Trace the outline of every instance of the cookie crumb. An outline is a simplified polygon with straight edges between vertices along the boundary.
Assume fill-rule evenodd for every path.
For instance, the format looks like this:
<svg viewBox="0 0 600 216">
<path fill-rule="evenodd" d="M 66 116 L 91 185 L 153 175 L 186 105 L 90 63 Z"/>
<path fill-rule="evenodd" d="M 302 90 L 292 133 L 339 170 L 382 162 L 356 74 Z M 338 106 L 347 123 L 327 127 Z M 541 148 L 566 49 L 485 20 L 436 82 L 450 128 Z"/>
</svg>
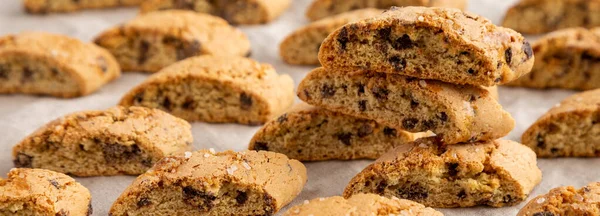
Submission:
<svg viewBox="0 0 600 216">
<path fill-rule="evenodd" d="M 191 152 L 187 151 L 184 153 L 184 157 L 187 159 L 191 158 L 192 154 Z"/>
</svg>

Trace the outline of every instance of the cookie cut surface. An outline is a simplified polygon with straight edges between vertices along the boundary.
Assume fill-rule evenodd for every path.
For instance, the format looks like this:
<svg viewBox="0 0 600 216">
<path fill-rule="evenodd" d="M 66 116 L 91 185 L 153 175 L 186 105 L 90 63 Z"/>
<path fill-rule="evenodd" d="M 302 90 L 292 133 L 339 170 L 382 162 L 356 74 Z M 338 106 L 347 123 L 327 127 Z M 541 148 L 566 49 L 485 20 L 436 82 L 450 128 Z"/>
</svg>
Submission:
<svg viewBox="0 0 600 216">
<path fill-rule="evenodd" d="M 537 120 L 522 136 L 522 142 L 534 150 L 539 157 L 600 157 L 600 89 L 576 94 L 567 98 L 559 104 L 558 104 Z"/>
<path fill-rule="evenodd" d="M 300 99 L 312 105 L 353 116 L 361 118 L 372 119 L 382 124 L 412 132 L 421 132 L 432 131 L 449 144 L 495 139 L 506 135 L 514 128 L 514 120 L 485 89 L 480 87 L 455 85 L 431 80 L 420 80 L 395 74 L 381 73 L 366 71 L 357 71 L 352 73 L 326 70 L 321 67 L 308 74 L 298 87 L 298 95 Z"/>
<path fill-rule="evenodd" d="M 249 146 L 249 150 L 262 150 L 282 153 L 293 159 L 304 161 L 339 160 L 365 159 L 375 159 L 396 147 L 413 141 L 415 135 L 398 129 L 385 126 L 374 121 L 354 117 L 312 106 L 301 102 L 276 119 L 269 122 L 255 134 Z"/>
<path fill-rule="evenodd" d="M 113 205 L 110 211 L 111 216 L 154 214 L 152 215 L 272 215 L 294 199 L 299 194 L 307 180 L 305 167 L 298 161 L 289 159 L 284 155 L 276 153 L 263 151 L 258 152 L 254 151 L 234 152 L 230 151 L 215 153 L 213 149 L 198 151 L 188 154 L 164 158 L 145 174 L 138 177 L 121 195 Z"/>
<path fill-rule="evenodd" d="M 393 197 L 391 199 L 372 194 L 356 194 L 348 199 L 338 196 L 314 199 L 299 205 L 293 207 L 284 214 L 284 216 L 307 216 L 311 215 L 330 216 L 346 215 L 351 216 L 373 215 L 376 216 L 402 215 L 419 216 L 442 216 L 443 214 L 431 208 L 428 208 L 418 203 L 407 200 L 403 200 Z"/>
<path fill-rule="evenodd" d="M 116 107 L 103 111 L 86 111 L 70 114 L 51 122 L 27 137 L 13 148 L 13 160 L 16 167 L 47 169 L 78 176 L 137 175 L 143 173 L 163 157 L 188 150 L 192 143 L 191 126 L 183 120 L 172 116 L 160 110 L 137 107 Z"/>
<path fill-rule="evenodd" d="M 570 186 L 554 188 L 547 194 L 541 195 L 533 199 L 524 207 L 520 210 L 517 216 L 569 216 L 592 215 L 598 215 L 600 212 L 600 183 L 596 182 L 579 189 L 575 189 L 574 187 Z"/>
<path fill-rule="evenodd" d="M 246 56 L 250 54 L 250 43 L 246 35 L 228 24 L 225 20 L 211 15 L 179 10 L 169 10 L 149 13 L 141 15 L 126 23 L 110 29 L 102 33 L 95 39 L 95 43 L 109 50 L 118 60 L 124 71 L 155 72 L 173 63 L 190 57 L 202 55 L 233 56 Z"/>
<path fill-rule="evenodd" d="M 457 207 L 468 207 L 480 205 L 486 205 L 495 207 L 512 206 L 524 201 L 532 190 L 541 180 L 541 172 L 537 166 L 535 153 L 525 146 L 515 142 L 506 140 L 487 141 L 460 145 L 446 145 L 434 137 L 420 139 L 409 145 L 404 145 L 385 155 L 369 166 L 351 180 L 344 192 L 344 198 L 359 193 L 373 193 L 389 197 L 395 196 L 399 198 L 412 200 L 430 207 L 450 208 Z"/>
<path fill-rule="evenodd" d="M 64 174 L 42 169 L 12 169 L 8 174 L 8 179 L 0 179 L 0 215 L 5 216 L 23 215 L 24 216 L 62 216 L 69 215 L 88 216 L 92 214 L 91 196 L 89 190 L 77 182 L 72 178 Z"/>
<path fill-rule="evenodd" d="M 294 83 L 290 76 L 277 74 L 275 70 L 271 65 L 259 63 L 253 60 L 241 57 L 200 56 L 188 59 L 174 64 L 155 74 L 125 95 L 121 101 L 121 105 L 128 106 L 141 106 L 161 109 L 189 121 L 200 121 L 222 123 L 228 122 L 254 125 L 264 123 L 275 117 L 292 105 L 294 98 Z"/>
<path fill-rule="evenodd" d="M 86 9 L 90 9 L 109 8 L 123 6 L 134 6 L 138 5 L 145 0 L 23 0 L 26 12 L 33 14 L 41 14 L 61 12 L 72 12 Z"/>
<path fill-rule="evenodd" d="M 203 13 L 206 13 L 221 17 L 229 22 L 233 24 L 261 24 L 270 22 L 280 16 L 290 5 L 292 1 L 290 0 L 242 0 L 230 1 L 198 0 L 148 0 L 141 4 L 140 7 L 142 13 L 147 13 L 152 11 L 173 9 L 184 10 L 190 10 Z"/>
<path fill-rule="evenodd" d="M 19 34 L 0 36 L 0 94 L 18 93 L 40 95 L 47 95 L 57 97 L 69 98 L 82 96 L 90 94 L 109 82 L 119 77 L 121 73 L 119 65 L 110 53 L 94 44 L 86 43 L 76 39 L 61 35 L 39 32 L 24 32 Z"/>
<path fill-rule="evenodd" d="M 533 52 L 530 45 L 523 36 L 513 30 L 496 26 L 486 18 L 455 9 L 443 8 L 409 7 L 399 8 L 395 7 L 379 16 L 348 24 L 329 35 L 320 48 L 319 57 L 321 64 L 326 68 L 350 72 L 362 69 L 403 75 L 423 79 L 439 80 L 450 83 L 490 86 L 507 83 L 520 77 L 530 71 L 534 62 Z"/>
</svg>

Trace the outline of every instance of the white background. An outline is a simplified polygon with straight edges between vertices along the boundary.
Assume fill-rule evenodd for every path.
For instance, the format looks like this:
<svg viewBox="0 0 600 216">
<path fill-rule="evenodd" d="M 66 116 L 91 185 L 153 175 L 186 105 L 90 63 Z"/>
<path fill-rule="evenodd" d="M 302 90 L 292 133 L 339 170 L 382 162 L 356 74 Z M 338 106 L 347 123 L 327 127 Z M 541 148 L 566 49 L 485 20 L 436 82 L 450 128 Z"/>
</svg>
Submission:
<svg viewBox="0 0 600 216">
<path fill-rule="evenodd" d="M 46 97 L 24 96 L 25 95 L 0 96 L 0 176 L 4 176 L 12 168 L 11 147 L 39 127 L 56 118 L 75 111 L 94 109 L 105 109 L 117 104 L 121 96 L 134 86 L 143 81 L 147 74 L 133 73 L 126 73 L 119 79 L 107 85 L 94 94 L 83 98 L 65 100 Z M 30 30 L 51 32 L 65 34 L 86 41 L 90 41 L 103 30 L 132 18 L 138 13 L 136 9 L 117 9 L 98 11 L 88 11 L 71 14 L 40 16 L 34 16 L 23 13 L 20 0 L 3 0 L 0 4 L 0 35 Z M 311 68 L 285 65 L 280 59 L 278 53 L 278 45 L 287 34 L 308 22 L 304 16 L 304 12 L 310 0 L 294 0 L 293 5 L 280 19 L 268 25 L 240 27 L 251 39 L 253 52 L 252 58 L 274 65 L 278 72 L 291 75 L 297 84 Z M 518 141 L 524 130 L 540 116 L 555 104 L 575 92 L 559 90 L 538 91 L 522 89 L 500 88 L 501 103 L 513 116 L 517 121 L 516 129 L 506 138 Z M 330 161 L 328 162 L 307 163 L 309 180 L 304 190 L 291 205 L 299 204 L 304 200 L 341 194 L 347 182 L 371 161 L 354 161 L 350 162 Z M 566 185 L 583 186 L 590 182 L 600 181 L 600 175 L 597 171 L 600 159 L 540 159 L 538 163 L 543 172 L 543 182 L 535 188 L 530 199 L 555 187 Z M 237 125 L 193 123 L 194 145 L 196 149 L 214 148 L 218 151 L 230 149 L 243 151 L 257 128 Z M 126 176 L 80 178 L 76 179 L 92 191 L 94 215 L 107 215 L 111 204 L 135 177 Z M 469 10 L 499 23 L 507 7 L 513 4 L 514 0 L 470 0 Z M 514 207 L 496 208 L 481 207 L 461 209 L 438 209 L 448 215 L 515 215 L 523 204 Z"/>
</svg>

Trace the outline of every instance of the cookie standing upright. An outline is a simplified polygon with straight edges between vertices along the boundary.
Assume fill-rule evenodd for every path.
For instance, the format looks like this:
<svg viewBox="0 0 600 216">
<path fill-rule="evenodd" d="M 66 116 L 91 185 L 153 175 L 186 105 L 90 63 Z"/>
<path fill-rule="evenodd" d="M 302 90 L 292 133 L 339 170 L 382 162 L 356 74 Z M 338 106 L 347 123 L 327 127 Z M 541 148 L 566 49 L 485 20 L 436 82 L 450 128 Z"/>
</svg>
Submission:
<svg viewBox="0 0 600 216">
<path fill-rule="evenodd" d="M 137 178 L 121 195 L 112 206 L 110 213 L 113 216 L 154 214 L 155 215 L 273 215 L 292 200 L 299 194 L 307 180 L 305 167 L 298 161 L 289 159 L 284 155 L 276 153 L 262 151 L 226 152 L 216 153 L 212 150 L 202 150 L 182 155 L 165 158 L 151 170 Z"/>
<path fill-rule="evenodd" d="M 140 7 L 142 13 L 146 13 L 159 10 L 177 9 L 180 10 L 190 10 L 203 13 L 207 13 L 224 18 L 224 19 L 233 24 L 264 24 L 272 21 L 281 15 L 290 5 L 293 0 L 247 0 L 225 1 L 197 0 L 149 0 L 141 4 Z"/>
<path fill-rule="evenodd" d="M 87 111 L 70 114 L 49 123 L 26 138 L 13 148 L 13 158 L 15 167 L 36 168 L 47 169 L 79 176 L 117 175 L 122 174 L 135 175 L 143 173 L 163 157 L 189 150 L 192 143 L 191 126 L 185 121 L 158 110 L 139 107 L 116 107 L 103 111 Z"/>
<path fill-rule="evenodd" d="M 72 178 L 64 174 L 42 169 L 12 169 L 8 175 L 8 179 L 0 179 L 0 215 L 5 216 L 23 215 L 48 216 L 62 216 L 66 215 L 81 216 L 88 216 L 92 215 L 92 209 L 91 196 L 89 190 L 77 182 Z"/>
<path fill-rule="evenodd" d="M 201 55 L 234 56 L 247 56 L 250 52 L 250 42 L 245 34 L 231 26 L 223 19 L 213 16 L 189 11 L 173 10 L 154 12 L 142 15 L 124 24 L 107 30 L 94 40 L 97 44 L 109 50 L 117 59 L 124 71 L 132 71 L 155 72 L 175 62 L 191 57 Z"/>
<path fill-rule="evenodd" d="M 571 28 L 557 31 L 544 36 L 533 44 L 533 49 L 537 57 L 533 68 L 530 73 L 506 85 L 543 89 L 548 88 L 555 88 L 579 90 L 590 90 L 600 88 L 600 28 L 590 30 L 582 28 Z"/>
<path fill-rule="evenodd" d="M 600 0 L 521 0 L 509 9 L 506 14 L 502 24 L 504 26 L 526 34 L 539 34 L 565 28 L 578 27 L 584 27 L 588 28 L 600 26 Z"/>
<path fill-rule="evenodd" d="M 161 109 L 190 121 L 201 121 L 221 123 L 232 122 L 246 124 L 262 124 L 275 117 L 292 105 L 294 98 L 294 82 L 288 75 L 279 75 L 271 65 L 259 63 L 250 59 L 238 57 L 202 56 L 188 59 L 177 63 L 152 76 L 125 95 L 121 101 L 121 105 L 128 106 L 142 106 Z"/>
<path fill-rule="evenodd" d="M 350 72 L 357 70 L 368 70 L 405 75 L 421 79 L 432 79 L 455 84 L 465 84 L 489 86 L 504 84 L 516 79 L 530 71 L 534 62 L 533 52 L 530 45 L 522 35 L 510 29 L 496 26 L 486 18 L 456 9 L 442 8 L 408 7 L 400 8 L 395 7 L 380 16 L 348 24 L 328 36 L 321 47 L 319 57 L 321 64 L 325 67 Z"/>
<path fill-rule="evenodd" d="M 600 211 L 600 185 L 599 181 L 594 183 L 591 183 L 579 189 L 569 186 L 560 187 L 552 189 L 549 193 L 541 195 L 533 199 L 518 212 L 517 216 L 570 216 L 593 215 L 598 215 Z"/>
<path fill-rule="evenodd" d="M 488 141 L 476 143 L 457 145 L 446 145 L 433 138 L 423 138 L 410 145 L 404 145 L 385 155 L 369 166 L 351 180 L 344 192 L 345 197 L 360 193 L 374 193 L 389 197 L 396 197 L 415 201 L 430 207 L 450 208 L 455 207 L 469 207 L 479 205 L 486 205 L 495 207 L 512 206 L 524 201 L 532 190 L 541 180 L 542 174 L 536 163 L 536 154 L 525 146 L 516 142 L 505 140 Z"/>
<path fill-rule="evenodd" d="M 522 136 L 522 142 L 534 150 L 539 157 L 600 157 L 600 89 L 583 92 L 569 97 L 554 107 L 535 122 Z"/>
<path fill-rule="evenodd" d="M 122 6 L 134 6 L 138 5 L 145 0 L 23 0 L 24 5 L 26 12 L 34 14 L 38 14 L 67 12 L 71 12 L 85 9 L 89 9 L 108 8 Z"/>
<path fill-rule="evenodd" d="M 85 43 L 79 40 L 60 35 L 40 32 L 25 32 L 18 34 L 0 37 L 0 93 L 6 94 L 13 93 L 44 95 L 67 98 L 82 96 L 90 94 L 109 82 L 119 77 L 121 73 L 119 65 L 109 52 L 93 44 Z"/>
<path fill-rule="evenodd" d="M 306 11 L 306 15 L 309 19 L 314 21 L 346 12 L 364 8 L 372 8 L 387 9 L 393 6 L 398 6 L 402 7 L 407 6 L 445 7 L 450 7 L 457 8 L 462 10 L 466 9 L 467 4 L 467 0 L 314 0 Z"/>
</svg>

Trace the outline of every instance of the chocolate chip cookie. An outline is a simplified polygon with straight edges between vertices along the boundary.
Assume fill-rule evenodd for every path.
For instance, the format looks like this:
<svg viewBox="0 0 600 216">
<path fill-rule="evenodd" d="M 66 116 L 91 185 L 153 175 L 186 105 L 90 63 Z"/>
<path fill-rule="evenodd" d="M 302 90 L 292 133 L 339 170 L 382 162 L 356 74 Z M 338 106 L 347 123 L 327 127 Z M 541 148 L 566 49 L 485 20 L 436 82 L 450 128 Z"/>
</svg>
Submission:
<svg viewBox="0 0 600 216">
<path fill-rule="evenodd" d="M 447 145 L 436 138 L 432 137 L 417 140 L 412 144 L 400 146 L 393 151 L 383 156 L 352 179 L 344 191 L 344 198 L 360 193 L 373 193 L 389 197 L 395 196 L 399 198 L 412 200 L 430 207 L 450 208 L 455 207 L 468 207 L 480 205 L 486 205 L 495 207 L 512 206 L 524 201 L 532 190 L 541 180 L 542 174 L 536 164 L 536 154 L 525 146 L 515 142 L 506 140 L 488 141 L 459 145 Z"/>
<path fill-rule="evenodd" d="M 34 14 L 39 14 L 67 12 L 71 12 L 85 9 L 89 9 L 108 8 L 122 6 L 134 6 L 138 5 L 145 0 L 23 0 L 26 12 Z"/>
<path fill-rule="evenodd" d="M 413 141 L 416 135 L 395 128 L 384 126 L 372 120 L 358 118 L 312 106 L 301 102 L 284 114 L 269 122 L 255 134 L 249 146 L 249 150 L 262 150 L 282 153 L 293 159 L 304 161 L 367 159 L 375 159 L 396 147 Z"/>
<path fill-rule="evenodd" d="M 540 39 L 533 44 L 533 49 L 537 57 L 531 73 L 516 80 L 507 85 L 544 89 L 545 88 L 557 88 L 579 90 L 590 90 L 600 88 L 600 28 L 592 30 L 581 28 L 571 28 L 557 31 L 549 34 Z"/>
<path fill-rule="evenodd" d="M 388 73 L 399 74 L 416 78 L 438 80 L 450 83 L 490 86 L 507 83 L 529 72 L 533 66 L 534 58 L 531 46 L 520 34 L 510 29 L 496 26 L 486 18 L 456 9 L 444 8 L 409 7 L 399 8 L 395 7 L 380 16 L 348 24 L 329 35 L 320 48 L 319 59 L 324 68 L 341 70 L 350 72 L 364 69 Z"/>
<path fill-rule="evenodd" d="M 299 194 L 307 180 L 305 167 L 298 161 L 289 159 L 284 155 L 276 153 L 263 151 L 226 152 L 216 153 L 212 150 L 203 150 L 178 156 L 164 158 L 145 174 L 138 177 L 121 195 L 113 205 L 110 211 L 111 216 L 139 215 L 273 215 L 284 206 L 290 202 Z"/>
<path fill-rule="evenodd" d="M 272 21 L 281 15 L 290 5 L 292 1 L 288 0 L 221 0 L 217 1 L 213 0 L 149 0 L 140 5 L 142 14 L 143 13 L 160 10 L 178 9 L 179 10 L 190 10 L 203 13 L 207 13 L 224 18 L 224 19 L 233 24 L 263 24 Z"/>
<path fill-rule="evenodd" d="M 337 196 L 325 198 L 319 198 L 308 201 L 303 204 L 299 205 L 293 207 L 285 213 L 284 216 L 308 216 L 312 215 L 331 216 L 337 215 L 360 216 L 364 215 L 381 216 L 399 215 L 422 216 L 442 216 L 443 214 L 431 208 L 428 208 L 418 203 L 407 200 L 403 200 L 393 197 L 391 199 L 372 194 L 357 194 L 347 199 Z"/>
<path fill-rule="evenodd" d="M 5 216 L 26 215 L 37 216 L 66 216 L 70 215 L 77 216 L 88 216 L 92 215 L 91 196 L 89 190 L 77 182 L 72 178 L 64 174 L 42 169 L 12 169 L 8 174 L 8 179 L 0 179 L 0 215 Z"/>
<path fill-rule="evenodd" d="M 188 11 L 171 10 L 154 12 L 142 15 L 122 25 L 109 29 L 96 38 L 95 43 L 109 50 L 117 59 L 124 71 L 132 71 L 155 72 L 175 62 L 191 57 L 201 55 L 236 56 L 248 56 L 250 51 L 250 43 L 245 34 L 231 26 L 223 19 L 214 16 Z"/>
<path fill-rule="evenodd" d="M 97 90 L 102 86 L 120 76 L 121 72 L 118 64 L 112 55 L 107 51 L 93 44 L 87 43 L 66 36 L 39 32 L 25 32 L 20 34 L 8 35 L 0 37 L 0 93 L 4 94 L 17 93 L 41 95 L 47 95 L 57 97 L 69 98 L 87 95 Z"/>
<path fill-rule="evenodd" d="M 600 26 L 600 0 L 522 0 L 509 9 L 505 17 L 502 25 L 520 32 L 530 34 L 539 34 L 565 28 L 578 27 L 584 27 L 588 28 Z"/>
<path fill-rule="evenodd" d="M 125 95 L 121 101 L 121 105 L 128 106 L 141 106 L 161 109 L 189 121 L 200 121 L 222 123 L 236 123 L 256 125 L 265 123 L 278 115 L 291 106 L 294 100 L 294 82 L 288 75 L 279 75 L 271 65 L 259 63 L 250 59 L 239 57 L 202 56 L 188 59 L 174 64 L 155 74 Z"/>
<path fill-rule="evenodd" d="M 307 75 L 298 88 L 298 95 L 300 99 L 312 105 L 353 116 L 361 118 L 371 119 L 388 126 L 412 132 L 421 132 L 432 131 L 447 143 L 452 144 L 482 140 L 490 140 L 506 136 L 514 127 L 514 120 L 490 94 L 487 90 L 480 87 L 465 85 L 457 85 L 431 80 L 420 80 L 395 74 L 366 71 L 344 72 L 336 71 L 329 71 L 323 68 L 318 68 Z"/>
<path fill-rule="evenodd" d="M 533 199 L 524 207 L 520 211 L 516 216 L 571 216 L 598 215 L 600 212 L 600 199 L 598 195 L 600 194 L 600 183 L 596 182 L 579 189 L 576 189 L 572 186 L 560 187 L 553 189 L 547 194 L 541 195 Z"/>
<path fill-rule="evenodd" d="M 307 10 L 306 15 L 309 19 L 315 21 L 323 18 L 350 11 L 365 8 L 372 8 L 387 9 L 393 6 L 415 6 L 438 7 L 451 7 L 465 10 L 467 5 L 467 0 L 314 0 Z"/>
<path fill-rule="evenodd" d="M 116 107 L 103 111 L 87 111 L 70 114 L 49 123 L 35 132 L 13 148 L 13 158 L 15 167 L 32 168 L 42 168 L 79 176 L 121 175 L 119 174 L 136 175 L 143 173 L 150 168 L 163 157 L 188 150 L 192 143 L 191 126 L 183 120 L 172 116 L 159 110 L 139 107 Z"/>
<path fill-rule="evenodd" d="M 522 136 L 522 142 L 534 150 L 539 157 L 600 157 L 600 89 L 583 92 L 569 97 L 553 108 L 536 121 Z"/>
</svg>

